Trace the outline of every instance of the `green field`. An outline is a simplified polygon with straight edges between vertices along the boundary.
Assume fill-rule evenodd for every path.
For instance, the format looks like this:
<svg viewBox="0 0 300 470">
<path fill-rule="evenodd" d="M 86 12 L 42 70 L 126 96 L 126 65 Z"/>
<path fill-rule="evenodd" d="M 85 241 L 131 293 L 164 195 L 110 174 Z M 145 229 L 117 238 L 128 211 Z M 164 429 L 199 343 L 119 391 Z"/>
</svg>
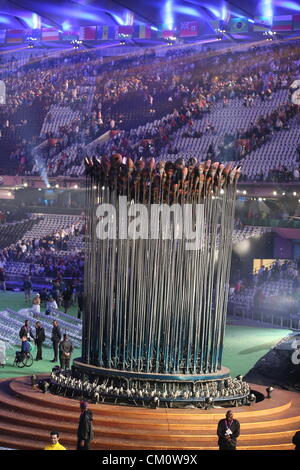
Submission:
<svg viewBox="0 0 300 470">
<path fill-rule="evenodd" d="M 260 328 L 256 327 L 228 325 L 226 328 L 225 337 L 223 359 L 223 365 L 230 368 L 232 377 L 240 374 L 245 375 L 259 359 L 271 349 L 279 340 L 287 335 L 288 331 L 283 329 Z M 49 361 L 53 359 L 53 353 L 51 348 L 44 347 L 43 350 L 43 361 L 34 362 L 30 368 L 24 368 L 20 369 L 12 366 L 15 354 L 15 350 L 11 349 L 8 352 L 7 363 L 4 368 L 0 368 L 0 378 L 11 377 L 28 374 L 37 374 L 50 372 L 53 366 Z M 24 297 L 23 293 L 17 292 L 0 292 L 0 311 L 8 307 L 14 310 L 28 307 L 24 301 Z M 73 358 L 80 357 L 80 350 L 76 348 L 73 354 Z M 77 314 L 77 309 L 74 305 L 68 313 Z"/>
</svg>

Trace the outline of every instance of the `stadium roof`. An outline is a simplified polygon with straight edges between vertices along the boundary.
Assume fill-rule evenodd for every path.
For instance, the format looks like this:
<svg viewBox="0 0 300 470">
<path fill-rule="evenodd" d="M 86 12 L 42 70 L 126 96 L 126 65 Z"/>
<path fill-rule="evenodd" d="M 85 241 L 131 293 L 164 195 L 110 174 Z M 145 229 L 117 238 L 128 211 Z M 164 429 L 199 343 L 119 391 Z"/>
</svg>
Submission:
<svg viewBox="0 0 300 470">
<path fill-rule="evenodd" d="M 0 28 L 23 28 L 56 27 L 66 29 L 79 26 L 104 24 L 108 25 L 129 24 L 133 21 L 137 24 L 142 23 L 158 26 L 164 23 L 169 24 L 184 21 L 207 21 L 215 19 L 225 19 L 228 15 L 252 19 L 257 16 L 292 14 L 300 14 L 300 5 L 298 0 L 289 1 L 273 0 L 235 0 L 231 1 L 221 0 L 200 1 L 196 0 L 70 0 L 50 0 L 43 2 L 39 0 L 0 0 Z"/>
</svg>

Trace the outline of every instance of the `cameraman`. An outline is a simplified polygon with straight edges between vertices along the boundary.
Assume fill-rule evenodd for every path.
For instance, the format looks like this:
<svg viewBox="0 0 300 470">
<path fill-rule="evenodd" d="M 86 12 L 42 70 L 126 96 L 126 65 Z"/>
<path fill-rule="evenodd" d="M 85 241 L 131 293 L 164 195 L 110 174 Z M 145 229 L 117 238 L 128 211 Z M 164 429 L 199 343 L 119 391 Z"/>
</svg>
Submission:
<svg viewBox="0 0 300 470">
<path fill-rule="evenodd" d="M 226 418 L 219 421 L 217 430 L 219 450 L 236 450 L 237 440 L 240 434 L 240 422 L 233 418 L 233 414 L 230 409 L 226 414 Z"/>
</svg>

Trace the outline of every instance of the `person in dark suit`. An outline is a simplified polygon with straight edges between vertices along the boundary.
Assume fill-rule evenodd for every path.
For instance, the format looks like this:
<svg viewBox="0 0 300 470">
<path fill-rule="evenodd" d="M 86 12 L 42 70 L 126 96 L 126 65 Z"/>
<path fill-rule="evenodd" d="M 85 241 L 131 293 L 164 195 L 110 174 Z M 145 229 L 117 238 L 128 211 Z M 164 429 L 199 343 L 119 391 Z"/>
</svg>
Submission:
<svg viewBox="0 0 300 470">
<path fill-rule="evenodd" d="M 45 332 L 43 327 L 42 326 L 40 321 L 37 321 L 35 325 L 36 334 L 35 337 L 35 343 L 37 347 L 37 350 L 36 361 L 41 360 L 42 360 L 42 345 L 45 340 Z"/>
<path fill-rule="evenodd" d="M 94 435 L 93 430 L 93 423 L 92 425 L 93 417 L 92 412 L 88 408 L 88 403 L 81 401 L 80 406 L 81 413 L 77 433 L 77 450 L 90 450 L 90 442 L 93 438 Z"/>
<path fill-rule="evenodd" d="M 23 336 L 26 336 L 27 340 L 31 341 L 30 340 L 30 338 L 34 339 L 34 336 L 29 324 L 29 320 L 25 320 L 24 324 L 21 328 L 19 332 L 19 336 L 21 340 Z"/>
<path fill-rule="evenodd" d="M 295 449 L 293 450 L 300 450 L 300 431 L 297 431 L 293 437 L 292 442 L 295 445 Z"/>
<path fill-rule="evenodd" d="M 237 439 L 240 434 L 240 424 L 238 420 L 234 419 L 233 414 L 230 409 L 226 414 L 226 418 L 219 421 L 217 430 L 219 450 L 236 450 L 237 443 Z"/>
<path fill-rule="evenodd" d="M 63 341 L 60 342 L 59 347 L 60 357 L 60 361 L 61 369 L 70 369 L 70 363 L 71 357 L 73 350 L 73 346 L 66 333 L 63 336 Z"/>
<path fill-rule="evenodd" d="M 59 328 L 57 320 L 54 320 L 52 324 L 53 324 L 52 332 L 51 337 L 52 345 L 53 343 L 54 359 L 50 362 L 57 362 L 58 358 L 58 352 L 59 344 L 61 340 L 62 335 L 61 334 L 60 328 Z"/>
</svg>

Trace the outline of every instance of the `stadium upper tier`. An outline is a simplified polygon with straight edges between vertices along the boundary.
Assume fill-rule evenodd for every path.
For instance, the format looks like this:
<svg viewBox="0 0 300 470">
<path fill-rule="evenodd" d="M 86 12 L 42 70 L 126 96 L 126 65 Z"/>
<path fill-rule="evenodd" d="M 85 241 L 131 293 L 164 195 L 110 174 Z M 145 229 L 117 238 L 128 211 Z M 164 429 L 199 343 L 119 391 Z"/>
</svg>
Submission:
<svg viewBox="0 0 300 470">
<path fill-rule="evenodd" d="M 298 43 L 286 43 L 282 41 L 243 50 L 200 52 L 189 48 L 186 55 L 182 55 L 182 49 L 167 56 L 156 56 L 155 51 L 146 51 L 145 55 L 103 58 L 96 51 L 61 54 L 23 64 L 13 73 L 6 73 L 7 103 L 0 111 L 1 174 L 26 175 L 40 175 L 45 181 L 52 176 L 84 176 L 83 158 L 87 155 L 103 156 L 117 153 L 133 159 L 153 157 L 157 160 L 175 160 L 180 157 L 208 158 L 219 161 L 242 161 L 243 175 L 252 181 L 259 175 L 266 179 L 270 171 L 281 165 L 292 171 L 296 166 L 299 118 L 297 107 L 292 105 L 290 86 L 298 74 L 300 51 Z"/>
</svg>

